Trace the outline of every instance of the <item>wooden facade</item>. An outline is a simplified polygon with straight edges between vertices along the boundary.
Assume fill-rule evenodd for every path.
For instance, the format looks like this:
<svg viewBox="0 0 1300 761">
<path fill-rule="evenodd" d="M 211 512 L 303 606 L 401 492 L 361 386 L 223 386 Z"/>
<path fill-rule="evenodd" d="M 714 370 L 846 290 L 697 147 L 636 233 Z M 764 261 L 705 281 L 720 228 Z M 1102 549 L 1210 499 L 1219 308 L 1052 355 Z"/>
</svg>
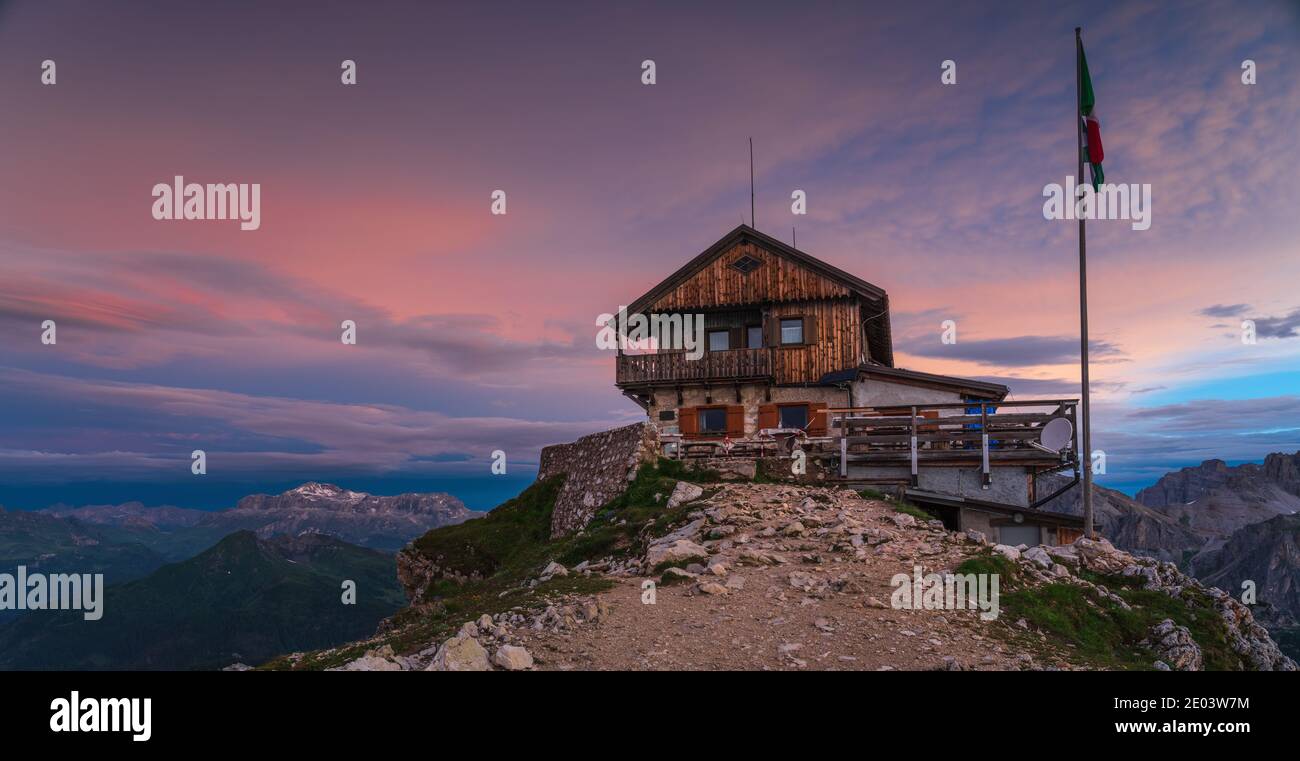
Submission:
<svg viewBox="0 0 1300 761">
<path fill-rule="evenodd" d="M 629 314 L 703 314 L 709 337 L 705 347 L 719 344 L 694 361 L 677 352 L 618 356 L 617 384 L 626 391 L 666 385 L 725 383 L 743 381 L 790 385 L 817 385 L 826 374 L 855 368 L 869 362 L 893 366 L 887 296 L 883 290 L 742 225 L 628 307 Z M 782 333 L 783 320 L 791 332 Z"/>
<path fill-rule="evenodd" d="M 652 312 L 690 312 L 694 310 L 767 303 L 848 298 L 853 294 L 848 287 L 810 269 L 805 265 L 767 250 L 753 241 L 741 240 L 722 252 L 699 270 L 648 305 Z M 744 257 L 752 257 L 758 264 L 751 272 L 744 273 L 732 265 Z"/>
</svg>

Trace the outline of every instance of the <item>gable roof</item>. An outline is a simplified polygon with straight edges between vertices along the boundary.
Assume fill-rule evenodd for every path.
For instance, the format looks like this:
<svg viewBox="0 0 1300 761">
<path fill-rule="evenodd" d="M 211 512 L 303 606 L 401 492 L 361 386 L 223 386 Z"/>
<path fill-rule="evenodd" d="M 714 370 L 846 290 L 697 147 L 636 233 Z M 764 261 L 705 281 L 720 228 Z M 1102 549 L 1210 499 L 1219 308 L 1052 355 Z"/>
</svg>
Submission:
<svg viewBox="0 0 1300 761">
<path fill-rule="evenodd" d="M 668 293 L 703 269 L 715 259 L 738 244 L 748 242 L 756 245 L 776 255 L 792 261 L 832 281 L 868 301 L 875 302 L 879 307 L 879 313 L 869 318 L 868 330 L 873 358 L 887 365 L 893 364 L 892 345 L 888 296 L 885 290 L 877 286 L 767 235 L 745 224 L 741 224 L 630 304 L 626 310 L 630 313 L 643 312 Z"/>
<path fill-rule="evenodd" d="M 702 269 L 711 261 L 740 242 L 751 242 L 773 253 L 790 259 L 844 286 L 854 293 L 873 301 L 887 300 L 887 294 L 883 289 L 743 224 L 733 230 L 633 302 L 628 307 L 629 314 L 644 310 L 661 297 Z"/>
</svg>

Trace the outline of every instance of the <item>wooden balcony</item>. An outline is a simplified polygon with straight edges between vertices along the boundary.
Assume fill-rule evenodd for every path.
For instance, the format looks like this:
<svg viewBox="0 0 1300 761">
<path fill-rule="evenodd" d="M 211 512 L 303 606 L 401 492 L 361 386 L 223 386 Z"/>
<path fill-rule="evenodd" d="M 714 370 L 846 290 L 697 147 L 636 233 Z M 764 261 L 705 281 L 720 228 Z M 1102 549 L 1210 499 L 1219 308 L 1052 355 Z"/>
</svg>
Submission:
<svg viewBox="0 0 1300 761">
<path fill-rule="evenodd" d="M 664 383 L 689 385 L 697 383 L 770 380 L 773 374 L 771 348 L 756 348 L 706 352 L 699 359 L 689 359 L 684 352 L 675 352 L 617 356 L 616 384 L 620 387 L 626 387 Z"/>
<path fill-rule="evenodd" d="M 977 466 L 988 481 L 991 465 L 1020 465 L 1033 468 L 1052 469 L 1069 466 L 1076 467 L 1080 461 L 1076 447 L 1077 399 L 1054 399 L 883 407 L 827 409 L 829 428 L 838 440 L 841 477 L 847 475 L 847 463 L 910 466 L 912 482 L 915 487 L 919 466 Z M 1069 422 L 1069 438 L 1058 450 L 1041 446 L 1045 426 L 1060 417 Z"/>
</svg>

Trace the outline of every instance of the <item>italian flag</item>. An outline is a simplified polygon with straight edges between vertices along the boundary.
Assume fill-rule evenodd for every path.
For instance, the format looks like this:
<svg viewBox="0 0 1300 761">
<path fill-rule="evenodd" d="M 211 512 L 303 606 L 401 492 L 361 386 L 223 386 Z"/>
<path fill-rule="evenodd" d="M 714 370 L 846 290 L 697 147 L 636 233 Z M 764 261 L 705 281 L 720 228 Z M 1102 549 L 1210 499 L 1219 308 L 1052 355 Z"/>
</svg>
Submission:
<svg viewBox="0 0 1300 761">
<path fill-rule="evenodd" d="M 1083 135 L 1083 158 L 1090 164 L 1092 184 L 1095 191 L 1104 180 L 1102 162 L 1104 156 L 1099 123 L 1095 110 L 1095 96 L 1085 55 L 1081 43 L 1078 49 L 1080 78 L 1079 103 L 1079 111 L 1082 121 L 1080 125 Z"/>
</svg>

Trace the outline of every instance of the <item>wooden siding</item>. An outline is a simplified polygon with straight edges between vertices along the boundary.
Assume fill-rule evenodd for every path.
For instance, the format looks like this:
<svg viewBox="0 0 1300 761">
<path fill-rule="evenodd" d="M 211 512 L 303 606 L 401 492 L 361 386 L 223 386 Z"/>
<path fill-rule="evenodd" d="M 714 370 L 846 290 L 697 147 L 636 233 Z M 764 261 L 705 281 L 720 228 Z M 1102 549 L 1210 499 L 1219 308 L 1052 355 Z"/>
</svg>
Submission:
<svg viewBox="0 0 1300 761">
<path fill-rule="evenodd" d="M 840 299 L 832 301 L 815 301 L 773 305 L 770 318 L 776 324 L 782 317 L 813 316 L 817 336 L 805 336 L 805 344 L 798 346 L 773 346 L 772 369 L 775 383 L 782 384 L 815 383 L 825 374 L 858 366 L 862 358 L 862 339 L 859 323 L 860 309 L 856 299 Z"/>
<path fill-rule="evenodd" d="M 688 312 L 751 304 L 849 297 L 852 293 L 849 288 L 787 258 L 773 253 L 750 242 L 742 242 L 735 245 L 653 303 L 647 310 L 653 312 Z M 746 255 L 761 262 L 761 266 L 746 275 L 729 265 Z"/>
</svg>

